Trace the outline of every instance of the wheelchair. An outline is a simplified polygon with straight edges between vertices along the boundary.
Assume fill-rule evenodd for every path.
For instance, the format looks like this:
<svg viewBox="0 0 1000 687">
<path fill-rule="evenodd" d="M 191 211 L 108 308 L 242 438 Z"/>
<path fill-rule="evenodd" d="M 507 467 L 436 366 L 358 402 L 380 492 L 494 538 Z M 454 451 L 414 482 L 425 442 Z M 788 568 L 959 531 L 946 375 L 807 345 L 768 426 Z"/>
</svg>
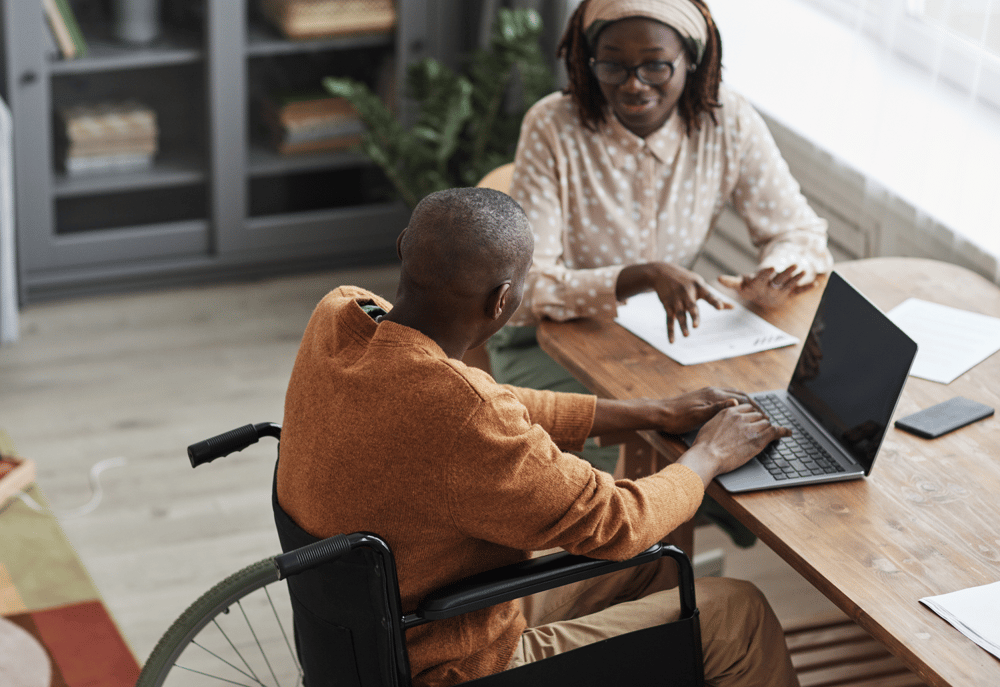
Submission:
<svg viewBox="0 0 1000 687">
<path fill-rule="evenodd" d="M 284 685 L 367 687 L 409 687 L 411 681 L 405 641 L 405 630 L 668 556 L 677 562 L 681 613 L 679 620 L 595 643 L 463 684 L 491 687 L 514 685 L 702 685 L 704 680 L 699 621 L 692 566 L 686 554 L 674 546 L 658 544 L 628 561 L 604 561 L 560 552 L 478 574 L 429 595 L 416 609 L 402 609 L 392 550 L 378 534 L 359 532 L 319 539 L 302 530 L 279 506 L 274 482 L 271 496 L 282 552 L 241 569 L 207 591 L 175 620 L 148 657 L 136 686 L 231 684 L 264 687 Z M 187 447 L 193 468 L 252 445 L 266 435 L 280 440 L 280 425 L 261 423 L 238 428 Z"/>
</svg>

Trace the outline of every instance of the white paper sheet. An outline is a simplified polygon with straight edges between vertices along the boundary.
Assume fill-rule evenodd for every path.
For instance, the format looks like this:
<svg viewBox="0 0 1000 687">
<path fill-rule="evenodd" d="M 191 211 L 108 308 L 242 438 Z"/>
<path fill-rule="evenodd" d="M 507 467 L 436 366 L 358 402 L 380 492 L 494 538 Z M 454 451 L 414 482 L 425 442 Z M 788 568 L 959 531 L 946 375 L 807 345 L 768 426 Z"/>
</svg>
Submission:
<svg viewBox="0 0 1000 687">
<path fill-rule="evenodd" d="M 999 659 L 1000 659 L 1000 582 L 970 588 L 942 595 L 923 598 L 919 600 L 946 620 L 967 637 Z"/>
<path fill-rule="evenodd" d="M 619 306 L 616 321 L 680 364 L 689 365 L 730 358 L 798 343 L 798 339 L 777 328 L 740 305 L 718 294 L 719 298 L 734 305 L 731 310 L 718 310 L 703 301 L 698 302 L 700 323 L 697 328 L 689 329 L 690 335 L 685 338 L 675 324 L 675 343 L 669 343 L 666 330 L 666 312 L 655 292 L 645 292 L 632 297 L 623 305 Z"/>
<path fill-rule="evenodd" d="M 914 298 L 910 298 L 886 313 L 890 319 L 918 344 L 918 351 L 909 374 L 946 385 L 1000 349 L 1000 318 L 988 316 Z"/>
</svg>

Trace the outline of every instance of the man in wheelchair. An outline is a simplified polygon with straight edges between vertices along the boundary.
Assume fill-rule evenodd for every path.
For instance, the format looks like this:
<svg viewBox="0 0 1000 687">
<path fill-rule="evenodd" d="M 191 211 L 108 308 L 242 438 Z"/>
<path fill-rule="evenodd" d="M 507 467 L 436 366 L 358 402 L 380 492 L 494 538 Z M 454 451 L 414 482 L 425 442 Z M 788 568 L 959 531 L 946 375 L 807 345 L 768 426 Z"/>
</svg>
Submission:
<svg viewBox="0 0 1000 687">
<path fill-rule="evenodd" d="M 395 553 L 404 610 L 414 607 L 427 593 L 470 575 L 529 558 L 533 552 L 557 547 L 594 558 L 621 560 L 639 554 L 693 516 L 711 479 L 744 463 L 787 430 L 770 424 L 741 392 L 708 388 L 669 399 L 618 401 L 497 385 L 487 373 L 462 363 L 463 354 L 499 330 L 518 307 L 533 248 L 532 232 L 521 207 L 503 193 L 479 187 L 433 193 L 418 204 L 397 243 L 402 272 L 394 306 L 363 289 L 346 286 L 332 291 L 317 306 L 306 329 L 287 391 L 277 483 L 278 502 L 297 524 L 318 538 L 353 531 L 374 531 L 386 539 Z M 415 684 L 448 686 L 678 617 L 672 563 L 652 563 L 537 595 L 524 605 L 512 602 L 411 629 L 406 640 Z M 708 685 L 797 685 L 780 626 L 763 596 L 750 583 L 713 577 L 696 583 Z M 695 443 L 676 463 L 649 477 L 618 481 L 567 451 L 580 450 L 586 437 L 642 428 L 682 433 L 705 423 Z"/>
</svg>

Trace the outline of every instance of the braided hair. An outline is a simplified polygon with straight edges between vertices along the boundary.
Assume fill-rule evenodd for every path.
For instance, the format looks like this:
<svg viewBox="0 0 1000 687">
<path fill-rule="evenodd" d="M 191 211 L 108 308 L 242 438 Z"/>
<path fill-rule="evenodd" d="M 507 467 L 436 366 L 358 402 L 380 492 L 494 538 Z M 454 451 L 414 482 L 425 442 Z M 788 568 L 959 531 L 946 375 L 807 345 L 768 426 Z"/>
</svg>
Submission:
<svg viewBox="0 0 1000 687">
<path fill-rule="evenodd" d="M 571 17 L 557 49 L 557 56 L 564 61 L 568 77 L 568 84 L 563 93 L 572 96 L 577 105 L 579 115 L 585 127 L 595 132 L 605 120 L 605 108 L 607 103 L 597 80 L 590 71 L 589 61 L 592 56 L 585 34 L 583 19 L 589 0 L 583 0 Z M 719 31 L 704 0 L 689 0 L 704 16 L 708 29 L 708 36 L 701 61 L 693 72 L 688 73 L 684 89 L 677 105 L 689 136 L 700 129 L 702 115 L 707 113 L 713 123 L 717 123 L 715 108 L 719 108 L 718 93 L 721 77 L 722 44 Z M 684 42 L 689 63 L 694 65 L 696 57 Z"/>
</svg>

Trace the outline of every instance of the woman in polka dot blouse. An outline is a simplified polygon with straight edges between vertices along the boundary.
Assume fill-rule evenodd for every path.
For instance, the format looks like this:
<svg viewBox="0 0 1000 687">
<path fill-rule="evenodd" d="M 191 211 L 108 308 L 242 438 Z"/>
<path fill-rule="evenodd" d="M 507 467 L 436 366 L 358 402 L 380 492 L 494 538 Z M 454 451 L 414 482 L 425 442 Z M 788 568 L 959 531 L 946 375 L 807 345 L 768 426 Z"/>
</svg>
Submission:
<svg viewBox="0 0 1000 687">
<path fill-rule="evenodd" d="M 698 324 L 698 307 L 720 307 L 701 277 L 690 270 L 711 228 L 727 201 L 740 213 L 760 254 L 756 274 L 720 277 L 720 281 L 751 301 L 773 308 L 813 285 L 816 275 L 830 270 L 833 261 L 826 244 L 826 224 L 808 205 L 759 114 L 744 99 L 721 84 L 721 37 L 703 0 L 584 0 L 573 15 L 558 48 L 570 78 L 567 89 L 542 98 L 525 116 L 518 144 L 511 194 L 527 212 L 535 234 L 534 258 L 521 308 L 488 347 L 495 377 L 501 382 L 567 391 L 583 389 L 537 346 L 533 328 L 542 317 L 559 321 L 580 317 L 614 318 L 618 302 L 642 291 L 656 290 L 666 309 L 669 333 L 685 335 Z M 609 470 L 617 457 L 612 447 L 603 461 L 591 451 L 584 457 Z"/>
</svg>

